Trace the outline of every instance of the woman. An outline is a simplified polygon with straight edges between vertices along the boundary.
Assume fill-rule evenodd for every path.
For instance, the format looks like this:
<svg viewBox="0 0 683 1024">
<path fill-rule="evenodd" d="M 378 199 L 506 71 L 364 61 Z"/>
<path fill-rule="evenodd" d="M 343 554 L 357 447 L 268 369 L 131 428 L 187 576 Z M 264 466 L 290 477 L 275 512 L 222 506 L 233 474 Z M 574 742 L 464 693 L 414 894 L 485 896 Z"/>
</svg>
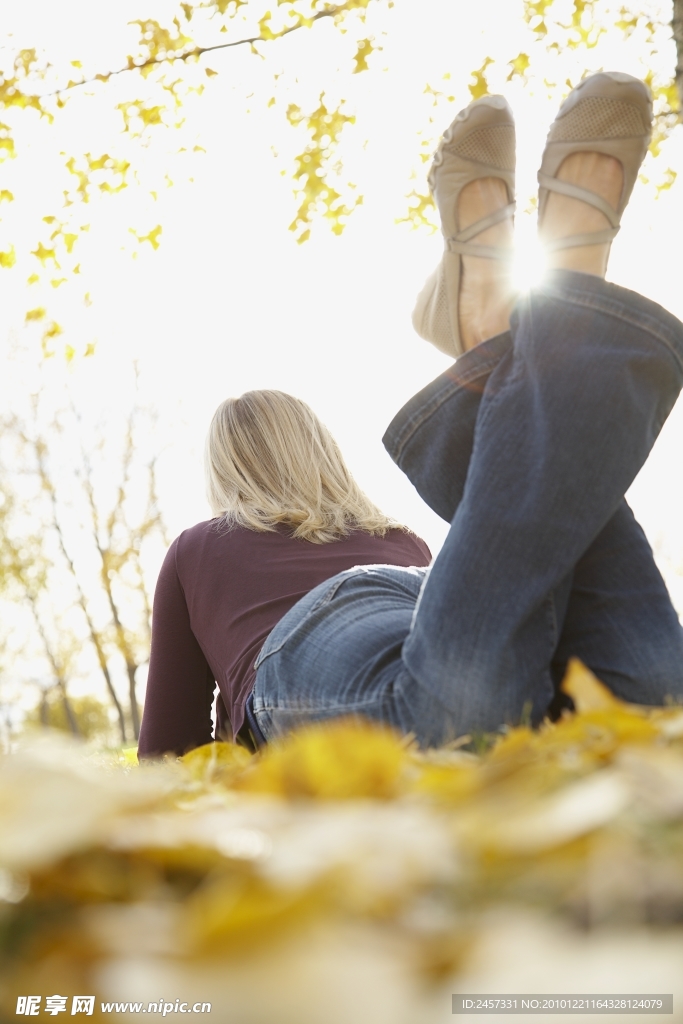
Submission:
<svg viewBox="0 0 683 1024">
<path fill-rule="evenodd" d="M 419 297 L 414 316 L 417 332 L 457 358 L 453 366 L 412 399 L 391 423 L 383 443 L 431 508 L 452 524 L 443 547 L 428 573 L 426 546 L 380 514 L 353 484 L 329 435 L 305 406 L 279 393 L 255 392 L 220 407 L 211 426 L 206 458 L 214 520 L 180 535 L 163 565 L 155 599 L 152 653 L 140 748 L 141 756 L 184 750 L 211 739 L 210 708 L 215 679 L 235 736 L 246 712 L 254 740 L 262 743 L 302 722 L 355 714 L 385 722 L 431 747 L 476 730 L 490 731 L 527 716 L 537 724 L 550 710 L 569 657 L 579 656 L 620 698 L 652 705 L 683 698 L 683 632 L 645 538 L 623 499 L 678 396 L 683 380 L 683 324 L 651 301 L 604 281 L 608 253 L 649 143 L 652 112 L 648 88 L 620 72 L 588 77 L 569 95 L 551 128 L 540 168 L 539 227 L 551 268 L 543 284 L 515 302 L 508 283 L 514 188 L 514 122 L 503 97 L 485 97 L 462 111 L 444 136 L 430 175 L 446 241 L 443 259 Z M 228 725 L 219 700 L 219 731 Z"/>
</svg>

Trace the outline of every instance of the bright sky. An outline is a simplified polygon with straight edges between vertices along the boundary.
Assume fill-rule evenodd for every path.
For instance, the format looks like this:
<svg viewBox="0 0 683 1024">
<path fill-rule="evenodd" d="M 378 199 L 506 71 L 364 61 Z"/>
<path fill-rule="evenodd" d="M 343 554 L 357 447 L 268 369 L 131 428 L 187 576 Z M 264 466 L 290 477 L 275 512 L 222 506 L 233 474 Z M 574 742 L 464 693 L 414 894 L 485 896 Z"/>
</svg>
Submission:
<svg viewBox="0 0 683 1024">
<path fill-rule="evenodd" d="M 81 315 L 65 288 L 50 294 L 78 341 L 98 338 L 96 357 L 76 364 L 67 376 L 82 406 L 115 425 L 132 360 L 139 360 L 144 394 L 160 409 L 159 437 L 164 443 L 161 486 L 164 509 L 173 534 L 207 516 L 201 464 L 203 439 L 214 407 L 225 397 L 252 388 L 277 387 L 306 399 L 332 429 L 361 484 L 383 508 L 418 531 L 436 552 L 447 527 L 425 507 L 386 455 L 379 439 L 401 404 L 449 365 L 447 358 L 413 335 L 409 314 L 418 289 L 439 258 L 441 237 L 394 223 L 407 212 L 406 192 L 424 188 L 427 167 L 418 161 L 419 131 L 436 137 L 469 99 L 466 82 L 487 55 L 511 57 L 532 45 L 517 4 L 507 0 L 396 0 L 394 11 L 380 19 L 389 31 L 367 74 L 338 76 L 333 68 L 350 60 L 350 42 L 325 22 L 271 46 L 268 63 L 238 49 L 213 56 L 205 63 L 217 71 L 201 97 L 188 101 L 186 128 L 163 133 L 136 157 L 144 186 L 92 206 L 82 274 L 94 305 Z M 344 180 L 352 180 L 365 199 L 340 239 L 316 224 L 311 241 L 299 247 L 287 227 L 295 211 L 289 170 L 302 139 L 284 121 L 286 103 L 310 104 L 322 89 L 344 94 L 357 119 L 339 153 L 345 160 Z M 45 45 L 54 62 L 88 58 L 94 70 L 117 66 L 131 45 L 125 20 L 170 9 L 166 3 L 93 4 L 87 0 L 0 1 L 0 25 L 12 26 L 19 46 Z M 62 186 L 49 169 L 58 152 L 110 152 L 119 145 L 112 108 L 127 88 L 121 81 L 97 98 L 74 98 L 56 127 L 26 132 L 21 158 L 4 167 L 17 200 L 7 212 L 6 227 L 18 246 L 34 240 L 26 210 L 47 210 Z M 613 254 L 609 278 L 649 295 L 683 318 L 678 226 L 683 224 L 683 186 L 680 181 L 654 203 L 654 185 L 638 184 Z M 681 447 L 683 408 L 678 405 L 632 494 L 633 505 L 657 550 L 679 605 L 683 609 L 683 560 Z M 534 263 L 533 218 L 526 213 L 545 134 L 557 107 L 541 83 L 534 89 L 505 86 L 518 119 L 520 280 Z M 0 342 L 37 343 L 20 332 L 24 311 L 37 303 L 14 272 L 0 274 Z M 643 75 L 638 40 L 626 45 L 616 34 L 590 55 L 591 67 L 610 66 Z M 584 52 L 535 58 L 545 77 L 560 82 L 569 74 L 580 77 L 588 59 Z M 137 259 L 130 258 L 130 223 L 145 230 L 163 224 L 162 245 L 156 253 L 144 245 Z M 677 129 L 651 178 L 683 164 L 683 129 Z M 427 83 L 456 95 L 454 104 L 441 104 L 438 125 L 430 127 L 431 98 L 423 92 Z M 3 400 L 12 404 L 26 372 L 14 366 L 1 386 Z M 170 150 L 199 141 L 207 154 L 178 159 Z M 282 70 L 274 107 L 267 108 L 273 73 Z M 492 74 L 493 88 L 505 87 L 504 69 Z M 666 45 L 661 52 L 662 67 L 674 59 Z M 158 201 L 149 199 L 149 187 L 159 187 Z M 63 370 L 50 370 L 57 389 Z M 177 184 L 163 189 L 166 171 Z M 667 3 L 649 5 L 666 13 Z"/>
</svg>

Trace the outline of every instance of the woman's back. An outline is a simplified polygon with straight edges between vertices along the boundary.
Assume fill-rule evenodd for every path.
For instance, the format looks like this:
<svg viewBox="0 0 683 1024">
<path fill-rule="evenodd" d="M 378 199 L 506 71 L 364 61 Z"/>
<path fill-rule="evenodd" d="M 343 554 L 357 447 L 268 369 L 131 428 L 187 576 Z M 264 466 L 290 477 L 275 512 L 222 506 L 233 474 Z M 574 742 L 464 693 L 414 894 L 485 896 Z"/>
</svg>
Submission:
<svg viewBox="0 0 683 1024">
<path fill-rule="evenodd" d="M 391 529 L 382 537 L 358 529 L 331 543 L 319 544 L 293 538 L 289 529 L 281 527 L 272 532 L 262 532 L 235 525 L 227 530 L 222 520 L 209 520 L 183 532 L 172 544 L 161 571 L 155 593 L 153 635 L 144 719 L 139 748 L 141 756 L 173 750 L 179 752 L 212 740 L 211 709 L 215 682 L 219 685 L 218 732 L 238 733 L 244 719 L 244 704 L 254 683 L 254 663 L 265 638 L 285 613 L 318 584 L 353 566 L 381 563 L 400 566 L 429 565 L 431 555 L 423 541 L 402 529 Z"/>
</svg>

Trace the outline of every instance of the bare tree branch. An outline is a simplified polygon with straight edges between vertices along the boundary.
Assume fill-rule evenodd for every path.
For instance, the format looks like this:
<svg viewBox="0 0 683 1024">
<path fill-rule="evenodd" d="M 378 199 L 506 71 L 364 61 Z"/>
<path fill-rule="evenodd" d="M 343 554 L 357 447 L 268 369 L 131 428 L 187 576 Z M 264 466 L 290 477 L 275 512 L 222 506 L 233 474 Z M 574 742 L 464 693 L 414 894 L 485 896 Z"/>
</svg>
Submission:
<svg viewBox="0 0 683 1024">
<path fill-rule="evenodd" d="M 94 541 L 100 560 L 100 579 L 109 605 L 115 632 L 116 644 L 125 662 L 129 686 L 129 700 L 132 726 L 135 740 L 139 739 L 140 723 L 140 712 L 137 700 L 136 687 L 136 673 L 138 665 L 119 612 L 118 606 L 114 596 L 110 572 L 113 549 L 113 531 L 119 516 L 119 511 L 125 499 L 126 485 L 129 478 L 129 467 L 133 449 L 131 431 L 132 411 L 129 417 L 128 429 L 122 464 L 123 474 L 118 490 L 115 504 L 107 520 L 104 544 L 100 535 L 100 525 L 99 516 L 92 479 L 92 469 L 87 455 L 82 451 L 84 470 L 84 487 L 92 519 Z"/>
<path fill-rule="evenodd" d="M 127 417 L 125 441 L 121 459 L 121 475 L 115 502 L 105 522 L 101 522 L 94 487 L 90 459 L 82 447 L 81 454 L 84 470 L 83 484 L 92 520 L 93 539 L 100 559 L 100 580 L 110 608 L 116 645 L 125 663 L 128 678 L 131 721 L 135 737 L 139 738 L 140 710 L 137 699 L 136 674 L 141 662 L 136 649 L 136 639 L 125 626 L 115 592 L 114 579 L 126 565 L 132 565 L 137 575 L 137 590 L 143 605 L 142 628 L 148 648 L 151 641 L 150 629 L 151 603 L 146 589 L 140 556 L 141 543 L 156 527 L 163 527 L 163 520 L 155 507 L 157 502 L 154 458 L 148 465 L 148 486 L 147 505 L 142 523 L 136 528 L 132 528 L 127 521 L 125 506 L 136 449 L 135 438 L 135 422 L 140 408 L 135 404 Z M 123 527 L 126 545 L 123 551 L 116 551 L 116 527 Z"/>
<path fill-rule="evenodd" d="M 83 590 L 72 558 L 67 547 L 58 512 L 58 504 L 56 490 L 47 467 L 45 443 L 40 439 L 31 440 L 24 435 L 24 440 L 33 447 L 41 485 L 47 494 L 50 502 L 52 517 L 52 525 L 55 531 L 62 554 L 68 567 L 76 588 L 77 602 L 84 616 L 90 636 L 107 689 L 117 714 L 121 739 L 125 743 L 127 738 L 124 712 L 113 684 L 109 668 L 103 637 L 95 625 L 89 611 L 87 599 Z"/>
</svg>

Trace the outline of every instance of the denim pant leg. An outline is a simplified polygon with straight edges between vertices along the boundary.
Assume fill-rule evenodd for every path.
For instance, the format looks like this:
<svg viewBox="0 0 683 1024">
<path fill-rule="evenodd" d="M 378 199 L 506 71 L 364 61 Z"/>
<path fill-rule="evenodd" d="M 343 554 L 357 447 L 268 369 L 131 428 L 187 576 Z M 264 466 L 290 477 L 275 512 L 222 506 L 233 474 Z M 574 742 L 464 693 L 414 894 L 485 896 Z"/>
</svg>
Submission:
<svg viewBox="0 0 683 1024">
<path fill-rule="evenodd" d="M 513 343 L 490 375 L 480 402 L 463 494 L 444 545 L 423 587 L 411 631 L 402 651 L 403 673 L 395 682 L 395 699 L 411 705 L 423 743 L 434 743 L 474 729 L 488 730 L 519 719 L 526 705 L 535 720 L 541 718 L 552 696 L 551 663 L 559 642 L 561 622 L 553 595 L 565 591 L 575 566 L 620 507 L 623 496 L 643 464 L 679 392 L 683 378 L 683 324 L 651 301 L 588 275 L 559 270 L 518 305 L 512 320 Z"/>
<path fill-rule="evenodd" d="M 558 689 L 570 657 L 580 657 L 622 700 L 658 705 L 668 697 L 683 699 L 683 630 L 647 540 L 624 499 L 567 578 L 551 595 L 554 615 L 560 636 L 551 667 L 554 689 Z M 406 474 L 426 503 L 441 517 L 451 522 L 462 498 L 473 445 L 477 414 L 491 373 L 505 356 L 511 357 L 512 335 L 507 333 L 485 342 L 461 357 L 456 363 L 411 399 L 394 418 L 383 439 L 390 456 Z"/>
<path fill-rule="evenodd" d="M 578 563 L 572 576 L 571 592 L 552 666 L 555 681 L 561 681 L 570 657 L 578 657 L 620 698 L 633 703 L 661 705 L 669 698 L 680 702 L 683 698 L 683 629 L 644 533 L 624 499 L 618 509 Z"/>
</svg>

